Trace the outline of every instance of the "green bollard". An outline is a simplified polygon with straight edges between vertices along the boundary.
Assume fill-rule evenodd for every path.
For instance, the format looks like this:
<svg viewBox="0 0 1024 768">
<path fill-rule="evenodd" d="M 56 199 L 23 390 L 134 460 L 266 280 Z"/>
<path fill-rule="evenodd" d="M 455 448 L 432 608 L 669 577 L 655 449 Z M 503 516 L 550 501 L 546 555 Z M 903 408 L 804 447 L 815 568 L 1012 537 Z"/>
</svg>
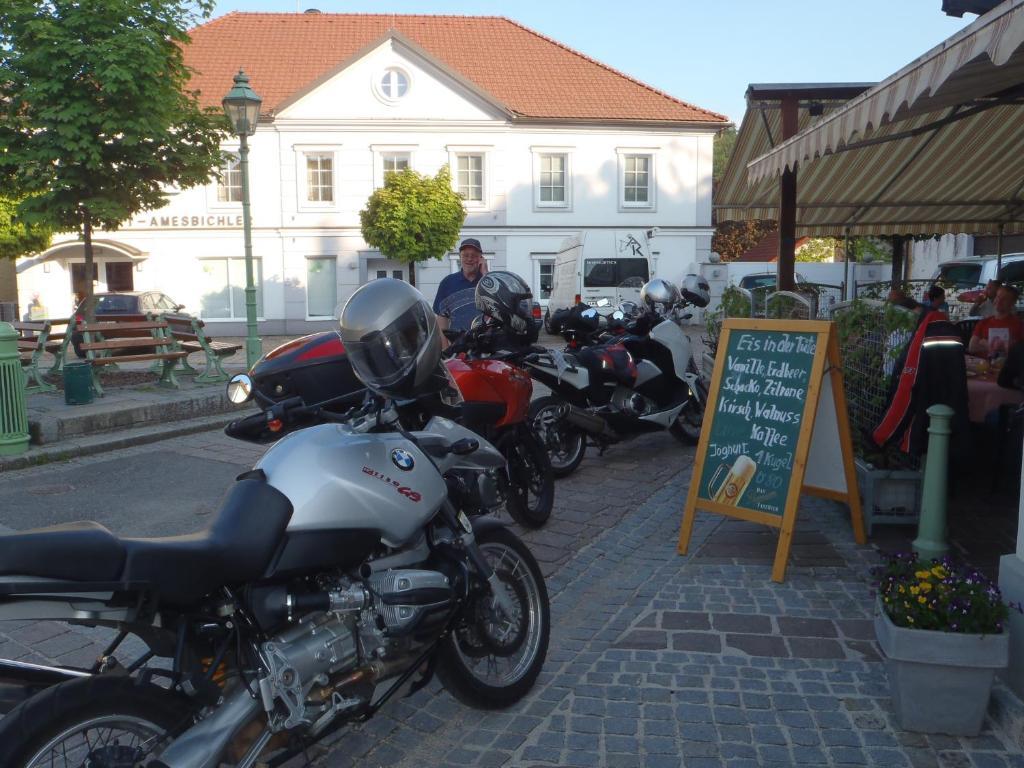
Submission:
<svg viewBox="0 0 1024 768">
<path fill-rule="evenodd" d="M 911 546 L 923 561 L 944 556 L 948 550 L 946 539 L 947 483 L 949 439 L 952 432 L 950 422 L 955 412 L 949 406 L 938 404 L 930 407 L 926 411 L 930 418 L 928 447 L 925 461 L 924 484 L 917 537 Z"/>
<path fill-rule="evenodd" d="M 21 365 L 17 344 L 18 334 L 9 323 L 0 322 L 0 455 L 12 455 L 26 451 L 29 443 L 28 421 L 25 397 L 25 378 Z"/>
</svg>

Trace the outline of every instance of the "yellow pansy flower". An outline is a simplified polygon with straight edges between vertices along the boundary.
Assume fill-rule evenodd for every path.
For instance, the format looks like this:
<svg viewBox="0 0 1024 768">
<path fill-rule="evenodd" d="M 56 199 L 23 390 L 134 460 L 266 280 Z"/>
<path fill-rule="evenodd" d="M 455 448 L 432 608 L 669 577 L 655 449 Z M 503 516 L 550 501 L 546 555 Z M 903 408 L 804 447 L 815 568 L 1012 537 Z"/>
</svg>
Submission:
<svg viewBox="0 0 1024 768">
<path fill-rule="evenodd" d="M 931 572 L 927 570 L 922 570 L 915 572 L 915 577 L 919 579 L 927 579 L 931 576 Z"/>
</svg>

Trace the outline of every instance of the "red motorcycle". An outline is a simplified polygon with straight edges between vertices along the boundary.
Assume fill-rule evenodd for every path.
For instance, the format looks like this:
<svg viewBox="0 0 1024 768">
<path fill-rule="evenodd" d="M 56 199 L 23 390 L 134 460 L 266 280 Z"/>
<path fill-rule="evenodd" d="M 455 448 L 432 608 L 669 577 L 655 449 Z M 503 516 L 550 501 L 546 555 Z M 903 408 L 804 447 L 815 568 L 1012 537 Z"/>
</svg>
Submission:
<svg viewBox="0 0 1024 768">
<path fill-rule="evenodd" d="M 485 325 L 457 338 L 445 352 L 450 355 L 446 365 L 464 399 L 460 421 L 494 445 L 505 457 L 508 467 L 510 484 L 506 498 L 506 506 L 512 518 L 524 526 L 535 528 L 542 526 L 551 514 L 554 497 L 554 476 L 547 451 L 534 431 L 528 416 L 533 389 L 531 376 L 514 364 L 518 358 L 533 352 L 533 348 L 509 350 L 495 344 L 495 329 Z"/>
<path fill-rule="evenodd" d="M 445 361 L 464 401 L 450 413 L 459 422 L 481 435 L 501 451 L 508 465 L 508 485 L 503 491 L 510 516 L 525 527 L 539 528 L 551 515 L 554 496 L 554 480 L 547 453 L 527 421 L 533 380 L 511 362 L 517 353 L 492 352 L 486 359 L 481 352 L 482 335 L 468 334 L 449 347 L 449 354 L 460 354 Z M 265 412 L 278 402 L 297 397 L 307 404 L 322 403 L 325 411 L 345 411 L 359 403 L 366 391 L 355 377 L 337 332 L 327 331 L 296 339 L 266 354 L 249 371 L 256 403 Z M 265 443 L 274 441 L 289 431 L 317 423 L 312 415 L 305 421 L 287 427 L 250 418 L 235 421 L 225 429 L 228 435 L 247 441 Z M 397 408 L 409 428 L 418 429 L 429 415 L 424 409 L 429 404 L 419 402 Z M 436 402 L 437 410 L 447 407 Z"/>
</svg>

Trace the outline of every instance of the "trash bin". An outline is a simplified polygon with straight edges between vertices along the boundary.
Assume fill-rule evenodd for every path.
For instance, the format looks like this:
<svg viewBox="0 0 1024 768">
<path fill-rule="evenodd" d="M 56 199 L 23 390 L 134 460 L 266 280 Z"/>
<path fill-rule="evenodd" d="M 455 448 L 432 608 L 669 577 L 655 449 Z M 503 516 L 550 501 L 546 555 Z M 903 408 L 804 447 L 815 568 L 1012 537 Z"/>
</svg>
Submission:
<svg viewBox="0 0 1024 768">
<path fill-rule="evenodd" d="M 0 455 L 11 455 L 23 452 L 28 448 L 29 435 L 25 394 L 25 379 L 21 368 L 20 357 L 17 348 L 17 333 L 11 325 L 0 321 Z"/>
<path fill-rule="evenodd" d="M 94 394 L 92 379 L 92 365 L 90 361 L 75 361 L 66 363 L 63 367 L 63 380 L 65 399 L 66 404 L 71 405 L 87 404 L 92 402 Z"/>
</svg>

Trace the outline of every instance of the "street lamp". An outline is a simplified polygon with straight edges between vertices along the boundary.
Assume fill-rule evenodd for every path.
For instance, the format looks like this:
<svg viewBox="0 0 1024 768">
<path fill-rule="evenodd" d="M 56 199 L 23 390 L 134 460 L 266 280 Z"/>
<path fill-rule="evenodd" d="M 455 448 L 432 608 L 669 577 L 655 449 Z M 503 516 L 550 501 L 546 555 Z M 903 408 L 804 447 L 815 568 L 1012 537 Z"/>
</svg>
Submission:
<svg viewBox="0 0 1024 768">
<path fill-rule="evenodd" d="M 262 99 L 250 88 L 248 76 L 241 69 L 234 79 L 234 86 L 221 102 L 234 131 L 240 138 L 239 157 L 242 182 L 242 203 L 244 250 L 246 277 L 245 297 L 246 305 L 246 353 L 247 367 L 251 369 L 261 355 L 261 342 L 257 334 L 257 314 L 252 253 L 248 171 L 248 150 L 247 137 L 255 133 Z"/>
</svg>

